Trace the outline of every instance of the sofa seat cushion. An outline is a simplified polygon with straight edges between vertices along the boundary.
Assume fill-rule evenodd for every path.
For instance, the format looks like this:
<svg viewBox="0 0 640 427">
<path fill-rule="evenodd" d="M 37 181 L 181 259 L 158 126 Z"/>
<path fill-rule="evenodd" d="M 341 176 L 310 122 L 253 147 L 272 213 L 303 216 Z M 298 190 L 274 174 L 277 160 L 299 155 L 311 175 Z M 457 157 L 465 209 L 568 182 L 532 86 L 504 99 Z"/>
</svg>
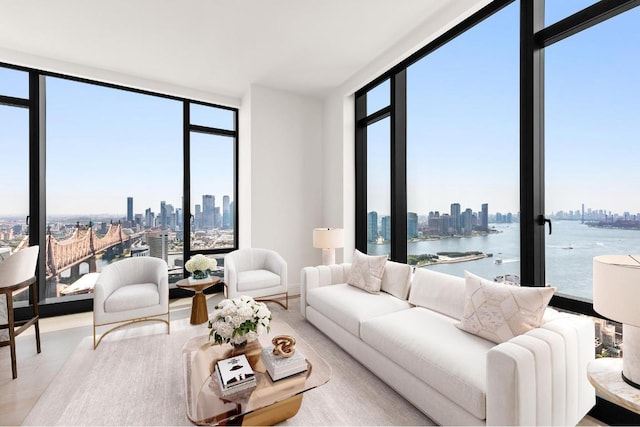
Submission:
<svg viewBox="0 0 640 427">
<path fill-rule="evenodd" d="M 262 269 L 252 270 L 238 272 L 237 290 L 240 292 L 266 288 L 280 285 L 280 276 L 268 270 Z"/>
<path fill-rule="evenodd" d="M 360 337 L 360 325 L 362 321 L 378 316 L 412 308 L 407 301 L 398 299 L 386 293 L 373 294 L 346 284 L 338 284 L 315 288 L 308 291 L 307 296 L 307 303 L 319 312 L 338 324 L 355 336 Z"/>
<path fill-rule="evenodd" d="M 104 311 L 108 313 L 132 310 L 157 305 L 160 303 L 160 298 L 157 285 L 153 283 L 143 283 L 141 284 L 134 284 L 123 286 L 115 290 L 104 302 Z"/>
<path fill-rule="evenodd" d="M 419 307 L 369 319 L 362 323 L 361 334 L 363 341 L 417 377 L 481 420 L 486 418 L 486 354 L 495 344 L 479 337 L 466 333 L 455 326 L 458 321 L 448 316 Z"/>
</svg>

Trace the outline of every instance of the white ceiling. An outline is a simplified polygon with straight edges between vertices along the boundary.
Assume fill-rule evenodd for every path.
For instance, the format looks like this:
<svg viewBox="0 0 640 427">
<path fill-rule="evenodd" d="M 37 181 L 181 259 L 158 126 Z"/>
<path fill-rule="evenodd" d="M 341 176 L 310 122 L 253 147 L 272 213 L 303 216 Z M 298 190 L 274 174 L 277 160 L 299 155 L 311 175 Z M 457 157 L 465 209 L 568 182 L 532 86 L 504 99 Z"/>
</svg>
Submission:
<svg viewBox="0 0 640 427">
<path fill-rule="evenodd" d="M 252 83 L 321 97 L 348 79 L 416 30 L 434 33 L 442 28 L 427 28 L 434 18 L 443 14 L 455 18 L 487 1 L 470 0 L 63 0 L 0 0 L 0 48 L 33 56 L 131 76 L 231 97 L 241 97 Z M 0 62 L 7 62 L 0 52 Z"/>
</svg>

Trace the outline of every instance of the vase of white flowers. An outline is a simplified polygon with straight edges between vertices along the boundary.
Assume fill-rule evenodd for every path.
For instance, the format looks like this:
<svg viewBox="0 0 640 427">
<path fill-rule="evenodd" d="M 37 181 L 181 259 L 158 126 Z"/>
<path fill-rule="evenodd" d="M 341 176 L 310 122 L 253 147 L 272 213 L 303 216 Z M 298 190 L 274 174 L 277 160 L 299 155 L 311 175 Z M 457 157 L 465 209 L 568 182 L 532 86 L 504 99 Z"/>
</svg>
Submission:
<svg viewBox="0 0 640 427">
<path fill-rule="evenodd" d="M 245 345 L 257 339 L 259 335 L 270 330 L 271 312 L 264 303 L 257 302 L 252 298 L 248 296 L 241 296 L 240 298 L 232 299 L 225 299 L 215 306 L 209 321 L 208 326 L 211 330 L 209 334 L 216 344 L 228 343 L 235 347 Z"/>
<path fill-rule="evenodd" d="M 191 273 L 191 278 L 196 279 L 194 280 L 207 279 L 211 271 L 217 267 L 217 261 L 213 258 L 208 257 L 201 254 L 197 254 L 188 260 L 185 265 L 186 270 Z"/>
</svg>

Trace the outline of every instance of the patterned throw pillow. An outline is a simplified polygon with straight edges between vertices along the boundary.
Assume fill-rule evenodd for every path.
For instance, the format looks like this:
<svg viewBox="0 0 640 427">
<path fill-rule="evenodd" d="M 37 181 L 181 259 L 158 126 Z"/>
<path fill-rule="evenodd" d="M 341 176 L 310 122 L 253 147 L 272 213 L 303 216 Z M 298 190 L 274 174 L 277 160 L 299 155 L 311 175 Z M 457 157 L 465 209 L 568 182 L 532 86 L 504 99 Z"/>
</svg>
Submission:
<svg viewBox="0 0 640 427">
<path fill-rule="evenodd" d="M 350 271 L 347 281 L 349 285 L 360 288 L 371 293 L 379 293 L 381 286 L 384 269 L 387 259 L 387 255 L 377 256 L 372 256 L 364 254 L 356 249 L 354 253 Z"/>
<path fill-rule="evenodd" d="M 465 301 L 463 318 L 460 323 L 456 325 L 458 328 L 496 343 L 501 343 L 526 332 L 539 326 L 547 306 L 556 288 L 550 287 L 522 287 L 510 286 L 486 280 L 465 271 Z"/>
</svg>

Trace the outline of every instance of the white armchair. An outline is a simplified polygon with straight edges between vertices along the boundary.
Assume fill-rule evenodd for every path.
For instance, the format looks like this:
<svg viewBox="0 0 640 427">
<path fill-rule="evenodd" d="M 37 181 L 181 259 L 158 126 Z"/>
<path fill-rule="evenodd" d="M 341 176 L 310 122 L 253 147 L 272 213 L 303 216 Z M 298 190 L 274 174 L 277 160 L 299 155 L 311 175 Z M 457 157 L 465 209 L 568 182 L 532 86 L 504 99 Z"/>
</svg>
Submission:
<svg viewBox="0 0 640 427">
<path fill-rule="evenodd" d="M 255 299 L 266 299 L 279 303 L 283 308 L 288 309 L 288 290 L 287 263 L 277 252 L 268 249 L 254 248 L 240 249 L 229 253 L 225 256 L 224 267 L 224 279 L 228 298 L 236 298 L 243 295 L 251 296 Z M 279 300 L 269 298 L 284 294 L 285 300 L 284 304 Z"/>
<path fill-rule="evenodd" d="M 133 257 L 118 261 L 105 267 L 98 278 L 94 288 L 93 339 L 95 349 L 107 334 L 123 326 L 144 321 L 159 321 L 167 324 L 167 333 L 170 334 L 170 317 L 168 305 L 168 270 L 166 262 L 162 259 L 151 257 Z M 100 326 L 112 325 L 122 323 L 104 332 L 96 343 L 96 328 Z M 166 316 L 166 320 L 161 317 Z"/>
</svg>

